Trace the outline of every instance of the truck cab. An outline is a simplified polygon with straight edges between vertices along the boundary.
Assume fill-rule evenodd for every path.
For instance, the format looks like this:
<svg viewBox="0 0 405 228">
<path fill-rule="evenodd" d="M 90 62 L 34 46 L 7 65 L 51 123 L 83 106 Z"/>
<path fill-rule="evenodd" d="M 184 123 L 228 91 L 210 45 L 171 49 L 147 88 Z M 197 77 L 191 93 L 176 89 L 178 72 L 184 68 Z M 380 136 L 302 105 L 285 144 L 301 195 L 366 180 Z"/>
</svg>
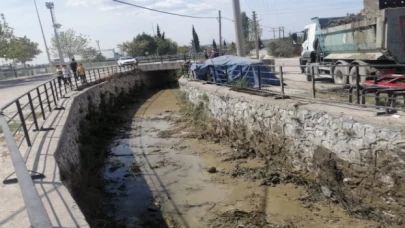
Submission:
<svg viewBox="0 0 405 228">
<path fill-rule="evenodd" d="M 315 38 L 316 34 L 316 30 L 317 26 L 316 23 L 306 25 L 304 31 L 302 32 L 303 36 L 302 50 L 301 55 L 300 62 L 302 73 L 306 72 L 305 71 L 306 65 L 310 63 L 315 62 L 316 55 L 314 47 Z"/>
</svg>

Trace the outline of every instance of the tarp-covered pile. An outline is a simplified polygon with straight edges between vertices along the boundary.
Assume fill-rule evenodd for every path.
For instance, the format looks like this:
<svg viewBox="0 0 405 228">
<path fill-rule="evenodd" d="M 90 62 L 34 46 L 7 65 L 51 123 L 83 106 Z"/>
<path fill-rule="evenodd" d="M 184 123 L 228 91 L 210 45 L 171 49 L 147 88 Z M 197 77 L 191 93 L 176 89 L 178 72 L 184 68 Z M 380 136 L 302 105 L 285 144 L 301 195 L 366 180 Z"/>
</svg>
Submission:
<svg viewBox="0 0 405 228">
<path fill-rule="evenodd" d="M 259 74 L 261 81 L 261 85 L 269 85 L 280 86 L 280 80 L 276 77 L 274 73 L 270 72 L 270 68 L 258 60 L 254 60 L 230 55 L 218 57 L 217 58 L 209 59 L 203 64 L 193 64 L 190 69 L 193 70 L 195 77 L 200 80 L 207 80 L 211 77 L 213 82 L 221 84 L 231 84 L 242 81 L 250 87 L 257 88 L 259 87 Z"/>
</svg>

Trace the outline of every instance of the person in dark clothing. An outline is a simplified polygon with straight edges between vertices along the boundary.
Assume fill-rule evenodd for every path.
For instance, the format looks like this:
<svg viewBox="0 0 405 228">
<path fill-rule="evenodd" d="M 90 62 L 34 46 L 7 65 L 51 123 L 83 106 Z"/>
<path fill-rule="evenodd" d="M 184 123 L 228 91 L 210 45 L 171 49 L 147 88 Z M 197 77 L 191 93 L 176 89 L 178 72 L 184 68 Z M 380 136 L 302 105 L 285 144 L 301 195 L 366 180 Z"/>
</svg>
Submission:
<svg viewBox="0 0 405 228">
<path fill-rule="evenodd" d="M 70 67 L 73 73 L 75 79 L 78 80 L 79 78 L 77 74 L 77 67 L 78 65 L 74 58 L 72 58 L 72 60 L 70 64 Z"/>
</svg>

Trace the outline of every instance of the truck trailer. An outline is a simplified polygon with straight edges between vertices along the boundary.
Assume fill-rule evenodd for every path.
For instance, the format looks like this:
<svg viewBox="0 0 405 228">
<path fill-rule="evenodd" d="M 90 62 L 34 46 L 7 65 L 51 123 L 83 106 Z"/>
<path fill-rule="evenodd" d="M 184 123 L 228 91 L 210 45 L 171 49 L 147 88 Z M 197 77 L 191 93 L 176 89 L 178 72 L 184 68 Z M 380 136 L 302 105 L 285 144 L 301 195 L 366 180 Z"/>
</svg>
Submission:
<svg viewBox="0 0 405 228">
<path fill-rule="evenodd" d="M 386 71 L 392 72 L 394 71 L 397 75 L 405 73 L 402 69 L 401 64 L 405 64 L 405 1 L 401 0 L 364 0 L 364 9 L 361 13 L 344 17 L 324 18 L 313 18 L 312 23 L 306 26 L 303 32 L 302 52 L 300 62 L 302 73 L 306 73 L 308 80 L 312 80 L 312 76 L 323 78 L 331 78 L 337 84 L 349 84 L 354 85 L 356 82 L 357 68 L 362 81 L 375 75 L 379 75 Z M 293 39 L 297 42 L 297 35 L 293 33 Z"/>
</svg>

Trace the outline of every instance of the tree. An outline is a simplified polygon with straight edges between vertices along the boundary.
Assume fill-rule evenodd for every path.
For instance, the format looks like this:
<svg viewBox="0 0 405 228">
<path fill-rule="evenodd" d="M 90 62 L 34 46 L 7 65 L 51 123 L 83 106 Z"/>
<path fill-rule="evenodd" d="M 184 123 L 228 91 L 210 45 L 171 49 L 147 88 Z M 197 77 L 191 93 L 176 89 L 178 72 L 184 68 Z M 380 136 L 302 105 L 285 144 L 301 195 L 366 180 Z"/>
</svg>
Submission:
<svg viewBox="0 0 405 228">
<path fill-rule="evenodd" d="M 72 29 L 68 29 L 67 31 L 63 31 L 59 32 L 59 40 L 62 51 L 65 56 L 63 57 L 74 58 L 75 55 L 79 55 L 88 48 L 88 43 L 89 45 L 90 40 L 89 38 L 82 34 L 76 34 L 76 31 Z M 55 37 L 53 36 L 51 39 L 51 43 L 52 47 L 51 48 L 54 53 L 57 53 L 57 46 Z"/>
<path fill-rule="evenodd" d="M 236 53 L 237 49 L 235 44 L 236 43 L 232 42 L 230 47 L 230 51 L 233 53 Z"/>
<path fill-rule="evenodd" d="M 0 58 L 4 57 L 5 54 L 6 56 L 6 49 L 10 41 L 13 37 L 13 30 L 6 21 L 4 14 L 0 14 Z"/>
<path fill-rule="evenodd" d="M 160 39 L 158 39 L 156 40 L 157 44 L 157 51 L 158 55 L 176 54 L 177 52 L 178 47 L 177 43 L 173 41 L 170 39 L 164 39 L 166 40 Z"/>
<path fill-rule="evenodd" d="M 199 53 L 201 51 L 200 46 L 199 38 L 198 35 L 195 30 L 194 26 L 192 26 L 192 34 L 194 46 L 196 52 Z"/>
<path fill-rule="evenodd" d="M 155 54 L 157 50 L 158 45 L 155 38 L 148 34 L 144 33 L 140 34 L 139 34 L 135 37 L 134 37 L 132 41 L 125 42 L 119 45 L 118 46 L 119 49 L 127 54 L 131 56 L 145 56 L 147 51 L 149 55 L 150 54 Z"/>
<path fill-rule="evenodd" d="M 158 24 L 157 26 L 157 31 L 156 35 L 158 38 L 162 38 L 162 35 Z"/>
<path fill-rule="evenodd" d="M 268 47 L 268 51 L 269 55 L 271 55 L 275 57 L 291 57 L 295 55 L 295 49 L 293 45 L 293 42 L 291 38 L 281 38 L 269 43 Z"/>
<path fill-rule="evenodd" d="M 35 57 L 41 53 L 41 50 L 38 49 L 38 43 L 32 42 L 31 40 L 24 36 L 25 37 L 18 37 L 12 38 L 8 44 L 6 51 L 8 60 L 9 59 L 11 59 L 15 62 L 19 62 L 23 64 L 27 72 L 27 75 L 29 75 L 26 67 L 26 63 L 32 61 Z"/>
<path fill-rule="evenodd" d="M 182 45 L 184 46 L 179 46 L 178 49 L 178 53 L 183 54 L 187 54 L 189 51 L 190 47 L 186 45 Z"/>
<path fill-rule="evenodd" d="M 212 45 L 214 50 L 218 50 L 217 47 L 217 45 L 215 39 L 213 39 Z"/>
<path fill-rule="evenodd" d="M 246 41 L 249 41 L 250 22 L 250 19 L 245 12 L 243 12 L 241 13 L 242 21 L 243 35 Z"/>
<path fill-rule="evenodd" d="M 253 20 L 250 20 L 249 23 L 250 23 L 249 28 L 249 33 L 248 37 L 249 36 L 248 40 L 245 41 L 255 41 L 256 38 L 255 33 L 255 28 Z M 257 28 L 258 37 L 261 37 L 263 32 L 263 29 L 261 28 L 259 23 L 257 22 L 256 26 Z"/>
<path fill-rule="evenodd" d="M 224 39 L 223 46 L 226 47 L 227 45 L 227 44 L 225 40 Z"/>
<path fill-rule="evenodd" d="M 82 51 L 81 50 L 80 56 L 81 54 L 82 59 L 87 60 L 92 60 L 96 58 L 99 53 L 97 49 L 93 47 L 89 47 L 87 48 Z"/>
</svg>

